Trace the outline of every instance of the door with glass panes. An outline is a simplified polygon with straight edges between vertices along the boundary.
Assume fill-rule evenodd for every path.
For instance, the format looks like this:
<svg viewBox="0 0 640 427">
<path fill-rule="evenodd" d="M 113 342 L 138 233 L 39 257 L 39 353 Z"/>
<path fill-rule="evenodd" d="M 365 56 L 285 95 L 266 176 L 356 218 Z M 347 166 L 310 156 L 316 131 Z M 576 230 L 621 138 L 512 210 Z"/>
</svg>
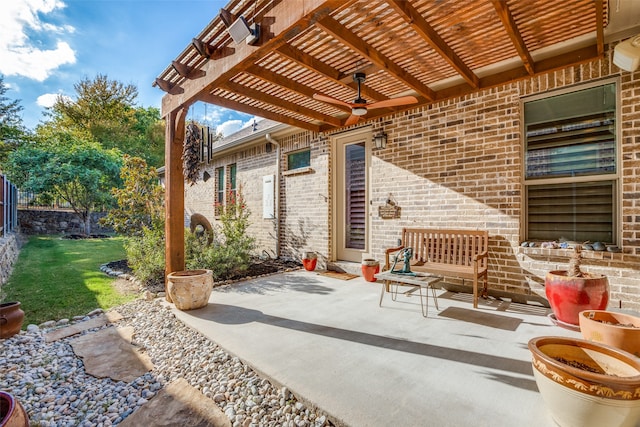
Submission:
<svg viewBox="0 0 640 427">
<path fill-rule="evenodd" d="M 335 202 L 334 213 L 336 256 L 337 260 L 360 262 L 362 258 L 362 254 L 368 251 L 368 238 L 369 234 L 368 213 L 368 143 L 371 139 L 371 133 L 369 129 L 363 132 L 352 133 L 336 138 L 335 151 L 334 184 L 334 198 Z"/>
</svg>

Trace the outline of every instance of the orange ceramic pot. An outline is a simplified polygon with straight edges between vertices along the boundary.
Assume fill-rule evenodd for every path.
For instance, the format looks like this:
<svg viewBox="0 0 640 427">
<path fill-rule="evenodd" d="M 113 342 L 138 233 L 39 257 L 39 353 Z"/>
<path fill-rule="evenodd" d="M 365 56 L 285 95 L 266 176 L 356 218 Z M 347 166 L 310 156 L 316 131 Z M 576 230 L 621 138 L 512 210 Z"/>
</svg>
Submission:
<svg viewBox="0 0 640 427">
<path fill-rule="evenodd" d="M 21 302 L 8 302 L 0 304 L 0 338 L 4 339 L 9 338 L 20 332 L 24 319 L 24 312 L 21 308 Z"/>
<path fill-rule="evenodd" d="M 640 318 L 626 314 L 608 311 L 598 310 L 587 310 L 580 313 L 579 318 L 580 328 L 582 335 L 585 339 L 610 345 L 628 352 L 640 358 Z"/>
<path fill-rule="evenodd" d="M 575 277 L 567 276 L 567 271 L 550 271 L 545 278 L 545 292 L 550 305 L 557 320 L 566 324 L 575 325 L 579 325 L 579 312 L 586 310 L 602 310 L 606 309 L 609 298 L 609 289 L 607 277 L 602 275 L 597 274 L 583 273 L 583 277 Z"/>
<path fill-rule="evenodd" d="M 308 259 L 306 258 L 302 260 L 305 270 L 310 271 L 314 271 L 316 267 L 317 263 L 317 258 Z"/>
<path fill-rule="evenodd" d="M 379 262 L 373 259 L 363 259 L 361 267 L 362 274 L 365 280 L 369 282 L 375 282 L 378 280 L 373 276 L 378 273 L 379 273 L 380 269 Z"/>
</svg>

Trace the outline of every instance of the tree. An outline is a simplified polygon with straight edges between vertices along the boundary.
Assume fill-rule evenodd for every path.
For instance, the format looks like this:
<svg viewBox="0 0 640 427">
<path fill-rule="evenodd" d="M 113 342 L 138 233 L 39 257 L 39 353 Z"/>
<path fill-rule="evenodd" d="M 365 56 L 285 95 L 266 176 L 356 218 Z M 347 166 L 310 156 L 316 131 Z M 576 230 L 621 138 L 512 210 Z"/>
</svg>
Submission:
<svg viewBox="0 0 640 427">
<path fill-rule="evenodd" d="M 121 164 L 121 153 L 117 150 L 106 150 L 95 142 L 79 139 L 70 133 L 61 133 L 47 143 L 23 145 L 9 155 L 6 172 L 10 179 L 23 190 L 46 194 L 60 198 L 69 203 L 74 211 L 83 221 L 85 234 L 91 234 L 91 213 L 109 206 L 114 202 L 109 190 L 119 185 L 119 172 Z"/>
<path fill-rule="evenodd" d="M 25 131 L 20 114 L 23 108 L 20 104 L 20 100 L 11 100 L 5 96 L 9 88 L 4 84 L 4 76 L 0 75 L 0 162 L 5 161 L 9 153 L 16 149 L 25 136 Z"/>
<path fill-rule="evenodd" d="M 148 168 L 146 163 L 142 158 L 125 155 L 123 165 L 120 172 L 120 176 L 123 182 L 123 188 L 113 188 L 112 193 L 116 200 L 117 206 L 109 211 L 107 216 L 101 222 L 112 227 L 116 232 L 129 237 L 135 236 L 140 238 L 145 228 L 149 229 L 164 230 L 164 191 L 158 180 L 158 176 L 155 168 Z"/>
<path fill-rule="evenodd" d="M 85 78 L 75 85 L 76 100 L 59 96 L 49 112 L 51 120 L 46 126 L 57 131 L 69 131 L 81 138 L 89 138 L 98 142 L 106 149 L 117 148 L 124 153 L 144 158 L 150 165 L 158 167 L 164 164 L 164 126 L 157 108 L 136 107 L 135 103 L 138 92 L 135 85 L 127 85 L 114 80 L 109 80 L 106 75 L 98 75 L 92 80 Z"/>
</svg>

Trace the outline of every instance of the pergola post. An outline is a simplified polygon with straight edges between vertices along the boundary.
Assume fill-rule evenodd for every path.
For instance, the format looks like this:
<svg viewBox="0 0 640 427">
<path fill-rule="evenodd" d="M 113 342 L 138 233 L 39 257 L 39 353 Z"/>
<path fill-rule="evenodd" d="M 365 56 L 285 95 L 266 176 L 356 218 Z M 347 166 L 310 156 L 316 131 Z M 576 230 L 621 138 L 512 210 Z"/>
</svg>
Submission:
<svg viewBox="0 0 640 427">
<path fill-rule="evenodd" d="M 182 151 L 185 134 L 185 118 L 189 107 L 183 106 L 167 114 L 166 119 L 165 144 L 165 232 L 166 239 L 165 244 L 165 293 L 167 289 L 166 278 L 170 272 L 185 270 L 184 246 L 184 182 L 182 158 Z M 167 301 L 171 302 L 166 292 Z"/>
</svg>

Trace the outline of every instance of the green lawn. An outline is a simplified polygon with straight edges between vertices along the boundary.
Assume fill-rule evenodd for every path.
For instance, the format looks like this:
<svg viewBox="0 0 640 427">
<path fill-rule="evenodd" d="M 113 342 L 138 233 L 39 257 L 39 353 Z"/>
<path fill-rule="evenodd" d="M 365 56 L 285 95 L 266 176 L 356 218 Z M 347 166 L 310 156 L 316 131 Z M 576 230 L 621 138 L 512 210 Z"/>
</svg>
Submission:
<svg viewBox="0 0 640 427">
<path fill-rule="evenodd" d="M 122 295 L 111 286 L 114 279 L 101 272 L 99 268 L 102 264 L 126 258 L 121 237 L 98 239 L 70 240 L 62 239 L 58 236 L 33 236 L 22 248 L 9 281 L 2 288 L 5 302 L 12 301 L 20 301 L 25 314 L 24 329 L 29 324 L 38 324 L 50 320 L 57 320 L 85 314 L 96 308 L 108 309 L 134 299 L 136 295 Z"/>
</svg>

